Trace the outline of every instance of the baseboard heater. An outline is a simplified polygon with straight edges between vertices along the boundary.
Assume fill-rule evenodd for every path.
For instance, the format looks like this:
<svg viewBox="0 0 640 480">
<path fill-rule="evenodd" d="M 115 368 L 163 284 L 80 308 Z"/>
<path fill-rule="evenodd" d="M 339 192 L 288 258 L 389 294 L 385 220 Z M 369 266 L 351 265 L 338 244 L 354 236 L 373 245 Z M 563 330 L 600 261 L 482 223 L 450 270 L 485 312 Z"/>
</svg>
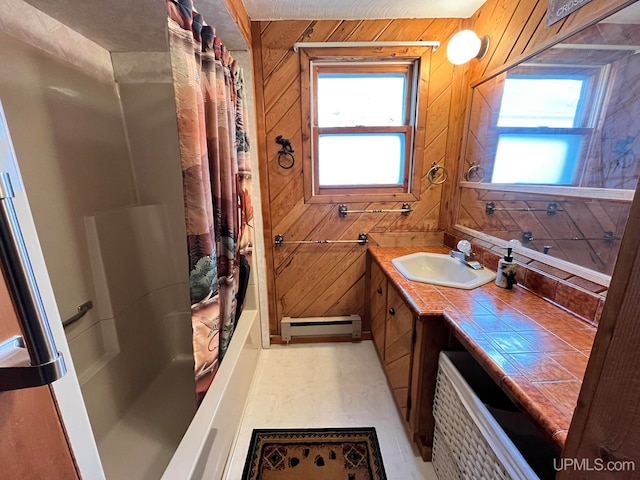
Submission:
<svg viewBox="0 0 640 480">
<path fill-rule="evenodd" d="M 352 339 L 361 339 L 362 318 L 358 315 L 351 315 L 349 316 L 319 317 L 307 317 L 301 318 L 283 317 L 281 321 L 281 336 L 283 342 L 290 342 L 293 337 L 333 336 L 336 335 L 350 335 Z"/>
</svg>

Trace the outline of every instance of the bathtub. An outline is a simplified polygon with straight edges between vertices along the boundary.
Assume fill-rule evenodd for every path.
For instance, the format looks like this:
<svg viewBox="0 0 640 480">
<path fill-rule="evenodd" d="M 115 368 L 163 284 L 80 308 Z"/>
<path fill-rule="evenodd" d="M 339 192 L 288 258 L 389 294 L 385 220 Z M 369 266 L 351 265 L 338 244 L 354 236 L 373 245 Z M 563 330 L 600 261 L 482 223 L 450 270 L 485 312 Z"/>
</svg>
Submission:
<svg viewBox="0 0 640 480">
<path fill-rule="evenodd" d="M 84 219 L 90 253 L 96 306 L 82 323 L 66 334 L 106 479 L 157 480 L 167 468 L 166 479 L 199 478 L 200 472 L 214 472 L 208 478 L 219 479 L 236 433 L 260 350 L 260 327 L 255 276 L 250 281 L 244 309 L 226 355 L 210 388 L 196 413 L 196 404 L 188 275 L 180 257 L 168 242 L 166 211 L 162 205 L 146 205 L 123 208 L 103 213 Z"/>
<path fill-rule="evenodd" d="M 233 445 L 240 423 L 261 350 L 261 342 L 259 312 L 255 309 L 244 309 L 230 345 L 209 390 L 189 426 L 162 477 L 163 480 L 197 479 L 204 478 L 214 480 L 222 478 L 227 459 Z"/>
</svg>

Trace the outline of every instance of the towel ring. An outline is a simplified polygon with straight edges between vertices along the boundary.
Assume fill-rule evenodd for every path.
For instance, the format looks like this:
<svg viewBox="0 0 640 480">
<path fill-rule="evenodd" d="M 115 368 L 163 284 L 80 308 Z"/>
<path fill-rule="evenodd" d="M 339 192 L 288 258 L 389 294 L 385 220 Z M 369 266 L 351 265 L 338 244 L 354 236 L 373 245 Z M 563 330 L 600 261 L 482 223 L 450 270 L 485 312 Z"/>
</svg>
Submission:
<svg viewBox="0 0 640 480">
<path fill-rule="evenodd" d="M 294 149 L 292 148 L 290 140 L 285 138 L 284 139 L 282 135 L 278 135 L 274 141 L 282 147 L 278 152 L 278 156 L 277 161 L 280 167 L 287 170 L 292 168 L 295 164 Z"/>
<path fill-rule="evenodd" d="M 483 181 L 485 177 L 485 171 L 483 167 L 479 165 L 476 165 L 472 163 L 467 171 L 464 178 L 468 181 L 475 181 L 479 183 Z M 477 180 L 473 179 L 477 176 Z"/>
<path fill-rule="evenodd" d="M 445 167 L 439 166 L 435 161 L 431 167 L 427 174 L 427 178 L 429 182 L 433 185 L 441 185 L 447 181 L 449 175 L 447 170 Z M 442 170 L 443 172 L 440 179 L 436 180 L 436 175 L 439 170 Z"/>
</svg>

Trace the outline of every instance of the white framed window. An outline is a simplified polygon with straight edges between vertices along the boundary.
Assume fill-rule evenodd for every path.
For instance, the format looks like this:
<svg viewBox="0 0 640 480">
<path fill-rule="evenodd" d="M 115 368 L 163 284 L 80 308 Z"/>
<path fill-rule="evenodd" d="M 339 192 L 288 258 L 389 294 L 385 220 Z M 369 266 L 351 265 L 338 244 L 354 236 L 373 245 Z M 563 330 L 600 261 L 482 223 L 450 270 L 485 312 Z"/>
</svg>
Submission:
<svg viewBox="0 0 640 480">
<path fill-rule="evenodd" d="M 390 50 L 387 56 L 369 48 L 366 54 L 342 48 L 339 52 L 327 52 L 325 48 L 318 56 L 312 50 L 301 52 L 302 86 L 303 144 L 305 187 L 305 201 L 312 203 L 330 203 L 338 201 L 410 201 L 419 198 L 426 106 L 420 103 L 420 91 L 426 91 L 421 69 L 429 48 L 414 48 L 406 56 Z"/>
</svg>

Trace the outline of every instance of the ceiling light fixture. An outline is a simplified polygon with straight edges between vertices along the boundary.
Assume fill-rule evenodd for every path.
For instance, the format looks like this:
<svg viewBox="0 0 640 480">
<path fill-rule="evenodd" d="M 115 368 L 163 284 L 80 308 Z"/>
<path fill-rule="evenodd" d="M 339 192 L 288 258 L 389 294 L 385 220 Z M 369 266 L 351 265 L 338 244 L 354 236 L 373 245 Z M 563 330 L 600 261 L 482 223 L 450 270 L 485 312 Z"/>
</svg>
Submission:
<svg viewBox="0 0 640 480">
<path fill-rule="evenodd" d="M 475 58 L 481 60 L 487 53 L 489 45 L 489 36 L 486 35 L 481 38 L 471 30 L 463 30 L 454 35 L 449 42 L 446 53 L 450 62 L 455 65 L 461 65 Z"/>
</svg>

